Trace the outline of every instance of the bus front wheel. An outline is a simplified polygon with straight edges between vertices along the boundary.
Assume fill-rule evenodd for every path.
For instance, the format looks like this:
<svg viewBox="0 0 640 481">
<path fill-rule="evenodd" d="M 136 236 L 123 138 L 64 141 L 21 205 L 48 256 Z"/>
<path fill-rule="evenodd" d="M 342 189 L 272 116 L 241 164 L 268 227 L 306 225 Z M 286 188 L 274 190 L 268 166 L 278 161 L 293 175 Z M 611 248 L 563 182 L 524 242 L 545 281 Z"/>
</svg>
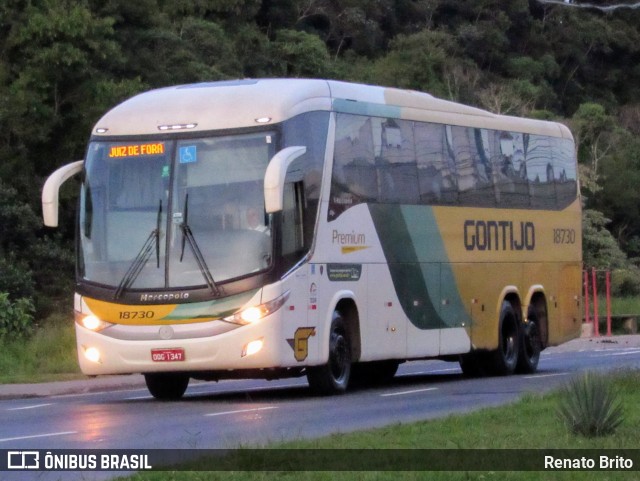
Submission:
<svg viewBox="0 0 640 481">
<path fill-rule="evenodd" d="M 182 397 L 188 386 L 189 382 L 189 376 L 177 373 L 149 373 L 144 375 L 146 384 L 149 391 L 153 397 L 159 400 L 166 401 L 178 400 Z"/>
<path fill-rule="evenodd" d="M 329 358 L 326 364 L 319 366 L 314 366 L 307 368 L 307 379 L 312 392 L 321 395 L 327 395 L 344 393 L 348 387 L 351 370 L 351 348 L 346 326 L 341 314 L 336 311 L 334 313 L 330 331 L 329 344 Z"/>
</svg>

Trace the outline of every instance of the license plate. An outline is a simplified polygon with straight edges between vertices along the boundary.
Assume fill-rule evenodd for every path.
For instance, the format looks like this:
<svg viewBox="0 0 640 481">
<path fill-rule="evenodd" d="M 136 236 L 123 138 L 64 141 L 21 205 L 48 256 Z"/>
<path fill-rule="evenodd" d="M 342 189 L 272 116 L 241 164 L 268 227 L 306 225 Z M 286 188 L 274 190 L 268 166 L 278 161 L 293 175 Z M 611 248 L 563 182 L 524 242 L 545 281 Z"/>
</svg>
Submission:
<svg viewBox="0 0 640 481">
<path fill-rule="evenodd" d="M 153 362 L 172 362 L 185 361 L 185 354 L 184 349 L 180 348 L 169 348 L 165 349 L 151 349 L 151 357 Z"/>
</svg>

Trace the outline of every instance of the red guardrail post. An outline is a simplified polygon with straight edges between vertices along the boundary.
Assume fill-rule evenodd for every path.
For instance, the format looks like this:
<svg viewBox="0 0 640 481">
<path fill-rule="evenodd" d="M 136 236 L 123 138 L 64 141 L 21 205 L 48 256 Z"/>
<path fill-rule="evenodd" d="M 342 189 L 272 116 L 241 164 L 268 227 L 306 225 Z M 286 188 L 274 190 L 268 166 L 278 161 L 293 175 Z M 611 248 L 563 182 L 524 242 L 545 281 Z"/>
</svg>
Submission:
<svg viewBox="0 0 640 481">
<path fill-rule="evenodd" d="M 607 337 L 612 335 L 611 304 L 611 278 L 610 271 L 606 271 L 606 292 L 607 314 Z"/>
<path fill-rule="evenodd" d="M 593 294 L 594 316 L 594 336 L 599 338 L 599 316 L 598 303 L 597 290 L 596 269 L 592 267 L 592 280 Z"/>
<path fill-rule="evenodd" d="M 589 284 L 589 275 L 587 270 L 583 270 L 584 278 L 584 284 L 585 306 L 585 323 L 591 323 L 590 311 L 590 307 Z"/>
</svg>

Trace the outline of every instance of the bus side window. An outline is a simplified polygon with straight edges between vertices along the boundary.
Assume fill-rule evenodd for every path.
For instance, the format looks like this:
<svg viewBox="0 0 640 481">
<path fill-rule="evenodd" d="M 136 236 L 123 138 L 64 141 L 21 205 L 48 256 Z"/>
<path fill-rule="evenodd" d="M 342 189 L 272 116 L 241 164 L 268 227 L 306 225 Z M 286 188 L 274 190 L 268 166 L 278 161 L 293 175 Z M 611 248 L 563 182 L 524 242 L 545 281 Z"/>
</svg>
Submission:
<svg viewBox="0 0 640 481">
<path fill-rule="evenodd" d="M 573 157 L 573 145 L 571 141 L 567 139 L 554 138 L 550 140 L 553 144 L 553 163 L 555 179 L 555 187 L 558 205 L 558 209 L 564 209 L 576 199 L 577 193 L 577 188 L 575 164 L 575 160 Z"/>
<path fill-rule="evenodd" d="M 455 159 L 458 178 L 459 199 L 462 205 L 485 206 L 495 206 L 496 202 L 491 176 L 490 167 L 486 165 L 484 155 L 481 156 L 478 145 L 483 140 L 476 138 L 476 129 L 456 126 L 447 127 L 447 131 L 450 148 Z"/>
<path fill-rule="evenodd" d="M 444 125 L 424 122 L 415 122 L 414 135 L 420 199 L 420 204 L 455 204 L 457 200 L 457 184 L 455 176 L 455 165 L 449 151 Z"/>
<path fill-rule="evenodd" d="M 529 135 L 502 131 L 493 133 L 496 137 L 494 144 L 498 150 L 493 155 L 494 165 L 494 179 L 499 206 L 509 208 L 526 208 L 530 206 L 526 159 L 528 154 Z"/>
<path fill-rule="evenodd" d="M 334 149 L 334 160 L 329 213 L 329 220 L 336 218 L 343 212 L 351 207 L 364 202 L 376 201 L 378 196 L 378 181 L 374 165 L 375 159 L 372 118 L 348 114 L 337 114 L 336 137 Z"/>
<path fill-rule="evenodd" d="M 532 208 L 537 208 L 554 209 L 556 206 L 556 195 L 554 183 L 552 148 L 552 139 L 548 137 L 536 135 L 530 135 L 526 161 L 529 192 Z"/>
<path fill-rule="evenodd" d="M 419 199 L 416 158 L 413 128 L 413 122 L 404 120 L 388 119 L 381 125 L 381 142 L 380 157 L 377 163 L 378 182 L 380 187 L 378 202 L 417 204 Z"/>
<path fill-rule="evenodd" d="M 304 245 L 303 229 L 304 221 L 303 217 L 304 209 L 304 193 L 303 182 L 290 182 L 285 184 L 284 189 L 284 193 L 282 217 L 282 256 L 294 263 L 297 261 L 297 255 L 302 252 Z"/>
</svg>

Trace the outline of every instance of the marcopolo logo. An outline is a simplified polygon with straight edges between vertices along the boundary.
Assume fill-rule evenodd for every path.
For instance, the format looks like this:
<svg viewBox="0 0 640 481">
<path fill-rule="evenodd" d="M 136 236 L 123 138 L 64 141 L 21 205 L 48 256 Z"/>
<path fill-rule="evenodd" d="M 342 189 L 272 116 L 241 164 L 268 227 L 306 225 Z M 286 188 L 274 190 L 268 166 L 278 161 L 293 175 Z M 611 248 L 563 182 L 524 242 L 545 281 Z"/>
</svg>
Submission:
<svg viewBox="0 0 640 481">
<path fill-rule="evenodd" d="M 477 250 L 480 251 L 521 251 L 526 250 L 531 251 L 535 249 L 535 225 L 531 222 L 494 221 L 492 220 L 466 220 L 464 223 L 464 243 L 466 250 L 471 251 Z"/>
</svg>

